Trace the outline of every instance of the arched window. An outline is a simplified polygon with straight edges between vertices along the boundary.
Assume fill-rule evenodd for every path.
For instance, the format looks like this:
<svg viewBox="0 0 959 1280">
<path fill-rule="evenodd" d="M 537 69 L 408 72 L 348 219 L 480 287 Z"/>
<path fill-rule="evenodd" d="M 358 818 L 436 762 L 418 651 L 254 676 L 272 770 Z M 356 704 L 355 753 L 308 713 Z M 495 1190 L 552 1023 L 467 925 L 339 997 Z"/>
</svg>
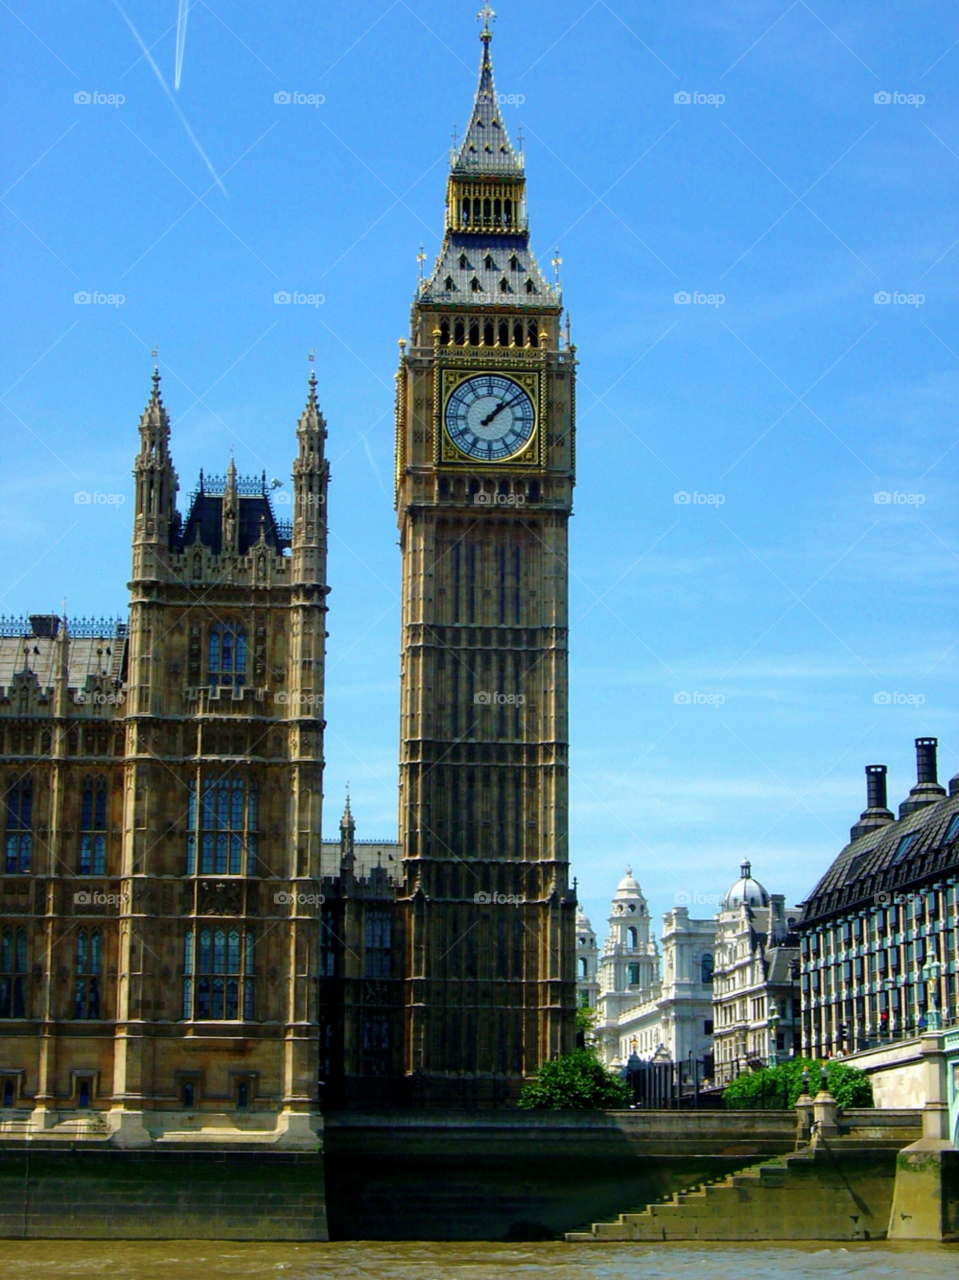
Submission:
<svg viewBox="0 0 959 1280">
<path fill-rule="evenodd" d="M 233 777 L 218 779 L 204 779 L 201 790 L 201 803 L 197 804 L 197 783 L 191 780 L 188 796 L 187 874 L 196 874 L 197 846 L 200 850 L 199 871 L 200 875 L 233 875 L 252 874 L 257 852 L 258 796 L 255 782 Z M 244 849 L 246 853 L 246 868 L 244 873 Z"/>
<path fill-rule="evenodd" d="M 511 199 L 507 198 L 504 201 L 504 224 L 508 226 L 512 224 L 512 203 Z"/>
<path fill-rule="evenodd" d="M 246 632 L 241 624 L 227 620 L 216 624 L 210 630 L 208 640 L 208 683 L 214 688 L 219 685 L 242 687 L 245 683 L 247 651 Z"/>
<path fill-rule="evenodd" d="M 444 288 L 448 292 L 455 290 L 455 283 L 452 276 L 448 275 L 445 280 Z M 447 343 L 448 341 L 448 325 L 447 327 Z"/>
<path fill-rule="evenodd" d="M 504 346 L 509 346 L 509 326 L 507 322 L 501 321 L 499 325 L 499 345 Z"/>
<path fill-rule="evenodd" d="M 628 930 L 628 945 L 630 949 L 635 949 L 638 944 L 638 930 L 634 927 L 630 927 Z"/>
<path fill-rule="evenodd" d="M 14 783 L 6 794 L 6 847 L 5 870 L 7 874 L 29 873 L 31 865 L 32 843 L 33 787 L 32 780 L 27 778 Z"/>
<path fill-rule="evenodd" d="M 494 270 L 495 264 L 491 254 L 487 253 L 487 254 L 484 260 L 484 266 L 486 270 Z"/>
<path fill-rule="evenodd" d="M 450 341 L 450 326 L 448 320 L 441 321 L 440 330 L 440 341 L 441 345 L 449 345 Z"/>
<path fill-rule="evenodd" d="M 194 949 L 194 930 L 187 930 L 184 943 L 183 1019 L 210 1020 L 252 1020 L 254 1009 L 254 936 L 251 928 L 242 933 L 239 927 L 200 928 Z"/>
<path fill-rule="evenodd" d="M 525 340 L 523 323 L 518 321 L 514 322 L 513 331 L 513 339 L 516 346 L 523 346 Z"/>
<path fill-rule="evenodd" d="M 482 287 L 480 282 L 478 278 L 474 277 L 471 282 L 471 288 L 474 293 L 478 293 L 482 291 Z"/>
<path fill-rule="evenodd" d="M 581 957 L 579 961 L 580 969 L 579 977 L 585 979 L 588 975 L 588 963 L 586 957 Z"/>
<path fill-rule="evenodd" d="M 88 936 L 86 929 L 81 929 L 77 934 L 75 967 L 76 971 L 74 1012 L 75 1019 L 100 1019 L 100 978 L 102 967 L 102 936 L 99 930 L 95 930 Z"/>
<path fill-rule="evenodd" d="M 465 327 L 463 319 L 457 319 L 454 325 L 454 343 L 461 346 L 465 344 Z"/>
<path fill-rule="evenodd" d="M 538 347 L 539 343 L 538 324 L 536 320 L 531 320 L 528 327 L 529 339 L 529 344 L 534 347 Z"/>
<path fill-rule="evenodd" d="M 704 984 L 712 984 L 714 971 L 714 959 L 712 955 L 708 953 L 704 953 L 701 959 L 701 982 Z"/>
<path fill-rule="evenodd" d="M 484 344 L 488 346 L 493 346 L 495 342 L 495 333 L 492 321 L 486 321 L 484 327 Z"/>
<path fill-rule="evenodd" d="M 464 224 L 469 224 L 470 220 L 470 202 L 469 198 L 464 198 L 462 202 L 462 216 Z"/>
<path fill-rule="evenodd" d="M 391 917 L 390 912 L 370 909 L 366 913 L 365 932 L 364 976 L 378 978 L 389 977 L 391 970 Z"/>
<path fill-rule="evenodd" d="M 25 1014 L 26 934 L 23 928 L 15 930 L 9 928 L 4 930 L 0 942 L 0 1018 L 23 1018 Z"/>
<path fill-rule="evenodd" d="M 500 224 L 502 216 L 502 204 L 500 198 L 495 198 L 493 204 L 493 210 L 494 224 L 498 226 Z"/>
<path fill-rule="evenodd" d="M 101 775 L 95 779 L 89 776 L 83 779 L 81 803 L 79 875 L 105 875 L 105 855 L 107 803 L 107 780 Z"/>
</svg>

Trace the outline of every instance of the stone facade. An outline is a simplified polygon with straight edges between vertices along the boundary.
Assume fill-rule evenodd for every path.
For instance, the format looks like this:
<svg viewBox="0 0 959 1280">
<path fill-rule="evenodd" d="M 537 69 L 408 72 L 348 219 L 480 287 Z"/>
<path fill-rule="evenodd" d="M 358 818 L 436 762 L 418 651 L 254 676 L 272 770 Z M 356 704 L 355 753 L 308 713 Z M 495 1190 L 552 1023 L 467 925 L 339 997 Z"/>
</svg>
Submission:
<svg viewBox="0 0 959 1280">
<path fill-rule="evenodd" d="M 740 879 L 727 891 L 716 919 L 715 965 L 713 980 L 715 1080 L 725 1086 L 741 1072 L 763 1066 L 770 1066 L 800 1051 L 799 973 L 797 925 L 802 915 L 801 908 L 786 909 L 784 895 L 771 895 L 752 877 L 750 862 L 743 862 Z"/>
<path fill-rule="evenodd" d="M 231 1112 L 273 1139 L 316 1143 L 318 970 L 326 595 L 326 431 L 312 382 L 296 435 L 292 525 L 278 521 L 265 481 L 241 481 L 231 463 L 221 479 L 201 478 L 184 521 L 176 507 L 177 478 L 170 450 L 170 425 L 155 373 L 151 397 L 140 421 L 128 624 L 71 627 L 66 619 L 38 615 L 0 640 L 0 719 L 5 822 L 0 931 L 0 1083 L 3 1105 L 25 1114 L 30 1129 L 53 1131 L 89 1108 L 122 1145 L 145 1145 L 210 1113 Z"/>
</svg>

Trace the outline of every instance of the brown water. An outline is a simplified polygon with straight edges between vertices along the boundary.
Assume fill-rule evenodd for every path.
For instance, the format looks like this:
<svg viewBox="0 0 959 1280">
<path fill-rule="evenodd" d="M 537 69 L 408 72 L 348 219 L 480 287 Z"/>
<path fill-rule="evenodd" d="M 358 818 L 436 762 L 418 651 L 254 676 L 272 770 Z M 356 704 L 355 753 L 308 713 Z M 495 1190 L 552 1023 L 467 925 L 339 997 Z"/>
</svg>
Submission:
<svg viewBox="0 0 959 1280">
<path fill-rule="evenodd" d="M 195 1242 L 98 1242 L 0 1241 L 0 1272 L 6 1280 L 85 1280 L 103 1276 L 113 1280 L 206 1280 L 275 1277 L 279 1280 L 842 1280 L 846 1277 L 884 1278 L 906 1276 L 913 1280 L 956 1280 L 959 1275 L 959 1246 L 855 1245 L 770 1246 L 714 1245 L 709 1246 L 609 1244 L 600 1246 L 471 1244 L 357 1243 L 286 1245 Z"/>
</svg>

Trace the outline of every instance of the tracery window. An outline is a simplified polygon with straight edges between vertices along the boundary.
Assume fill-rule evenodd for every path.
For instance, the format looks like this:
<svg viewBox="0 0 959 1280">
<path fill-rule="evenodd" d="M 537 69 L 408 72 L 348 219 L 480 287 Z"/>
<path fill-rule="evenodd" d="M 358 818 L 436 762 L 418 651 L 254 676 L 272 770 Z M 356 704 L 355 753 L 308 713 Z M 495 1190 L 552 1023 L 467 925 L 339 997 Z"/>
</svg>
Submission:
<svg viewBox="0 0 959 1280">
<path fill-rule="evenodd" d="M 95 779 L 89 776 L 83 779 L 81 805 L 79 875 L 103 875 L 105 870 L 106 823 L 107 801 L 107 783 L 104 775 Z"/>
<path fill-rule="evenodd" d="M 370 910 L 366 913 L 365 933 L 364 977 L 386 978 L 390 976 L 391 940 L 391 917 L 388 911 Z"/>
<path fill-rule="evenodd" d="M 182 1017 L 188 1020 L 252 1020 L 254 1015 L 254 934 L 252 929 L 204 927 L 196 931 L 188 929 L 185 936 Z"/>
<path fill-rule="evenodd" d="M 27 961 L 26 930 L 22 928 L 14 930 L 7 927 L 0 938 L 0 1018 L 25 1018 L 25 990 Z"/>
<path fill-rule="evenodd" d="M 26 873 L 30 872 L 32 848 L 33 786 L 31 779 L 27 778 L 14 783 L 6 794 L 6 847 L 5 870 L 7 874 Z"/>
<path fill-rule="evenodd" d="M 233 778 L 203 779 L 198 797 L 197 781 L 193 779 L 189 784 L 187 826 L 187 875 L 233 875 L 252 874 L 257 856 L 258 794 L 256 782 Z M 199 867 L 197 856 L 199 846 Z"/>
<path fill-rule="evenodd" d="M 102 936 L 99 930 L 94 930 L 89 936 L 84 928 L 78 932 L 76 946 L 76 969 L 74 1015 L 76 1019 L 100 1019 L 100 977 L 102 969 Z"/>
<path fill-rule="evenodd" d="M 242 625 L 231 620 L 225 620 L 214 625 L 210 630 L 208 638 L 208 683 L 215 688 L 219 686 L 240 687 L 245 684 L 247 649 L 246 632 Z"/>
</svg>

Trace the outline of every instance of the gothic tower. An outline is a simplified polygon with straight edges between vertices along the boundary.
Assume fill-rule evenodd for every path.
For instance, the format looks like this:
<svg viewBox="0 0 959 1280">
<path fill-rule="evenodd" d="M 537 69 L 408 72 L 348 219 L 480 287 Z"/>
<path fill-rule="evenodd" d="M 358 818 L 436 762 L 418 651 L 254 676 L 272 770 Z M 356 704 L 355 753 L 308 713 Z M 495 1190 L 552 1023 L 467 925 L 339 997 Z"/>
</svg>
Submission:
<svg viewBox="0 0 959 1280">
<path fill-rule="evenodd" d="M 409 346 L 402 339 L 396 407 L 396 500 L 402 557 L 402 627 L 399 827 L 405 868 L 400 899 L 404 952 L 403 1068 L 438 1102 L 467 1096 L 478 1102 L 504 1100 L 545 1060 L 573 1047 L 575 896 L 568 886 L 567 533 L 574 480 L 575 351 L 561 335 L 561 290 L 546 282 L 529 247 L 523 155 L 511 146 L 494 91 L 488 18 L 483 30 L 479 81 L 465 138 L 450 158 L 444 242 L 431 276 L 421 281 L 412 307 Z"/>
<path fill-rule="evenodd" d="M 131 1142 L 146 1142 L 156 1110 L 248 1107 L 279 1116 L 278 1128 L 309 1140 L 308 1113 L 317 1111 L 317 973 L 323 747 L 322 713 L 326 614 L 326 431 L 311 374 L 307 402 L 297 428 L 298 453 L 293 465 L 293 520 L 286 525 L 276 517 L 266 478 L 238 478 L 232 457 L 224 477 L 201 476 L 184 522 L 176 511 L 177 480 L 169 452 L 170 425 L 154 373 L 152 396 L 140 422 L 141 449 L 137 457 L 126 703 L 122 844 L 118 860 L 120 889 L 113 1102 Z"/>
</svg>

